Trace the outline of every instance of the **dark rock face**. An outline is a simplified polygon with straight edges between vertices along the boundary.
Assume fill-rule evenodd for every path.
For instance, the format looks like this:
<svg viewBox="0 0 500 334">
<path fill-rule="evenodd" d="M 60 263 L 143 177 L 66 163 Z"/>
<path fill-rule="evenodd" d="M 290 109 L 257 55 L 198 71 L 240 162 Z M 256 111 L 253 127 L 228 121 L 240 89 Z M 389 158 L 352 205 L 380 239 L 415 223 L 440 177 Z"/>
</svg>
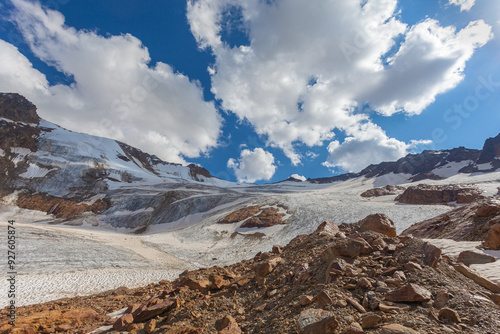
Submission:
<svg viewBox="0 0 500 334">
<path fill-rule="evenodd" d="M 491 162 L 496 158 L 500 158 L 500 134 L 493 138 L 488 138 L 485 142 L 483 149 L 480 156 L 477 161 L 477 164 L 481 164 Z"/>
<path fill-rule="evenodd" d="M 472 186 L 450 185 L 443 186 L 420 184 L 418 185 L 409 187 L 400 195 L 395 200 L 401 203 L 414 204 L 430 204 L 447 203 L 456 201 L 458 203 L 469 203 L 475 200 L 485 198 L 481 195 L 482 191 L 477 188 Z"/>
<path fill-rule="evenodd" d="M 21 122 L 39 124 L 40 118 L 36 112 L 36 106 L 32 103 L 22 96 L 16 93 L 0 93 L 0 117 L 8 119 L 17 122 Z"/>
<path fill-rule="evenodd" d="M 198 166 L 194 164 L 187 165 L 190 170 L 190 174 L 193 179 L 201 182 L 204 180 L 198 176 L 203 176 L 207 178 L 209 178 L 213 177 L 210 173 L 209 171 L 202 167 Z"/>
</svg>

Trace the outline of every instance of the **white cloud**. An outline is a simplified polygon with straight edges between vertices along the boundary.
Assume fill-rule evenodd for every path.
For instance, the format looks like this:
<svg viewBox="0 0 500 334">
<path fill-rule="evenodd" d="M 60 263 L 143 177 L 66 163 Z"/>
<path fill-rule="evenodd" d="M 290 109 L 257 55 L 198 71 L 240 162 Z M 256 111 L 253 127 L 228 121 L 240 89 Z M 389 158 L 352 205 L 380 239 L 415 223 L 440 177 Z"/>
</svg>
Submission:
<svg viewBox="0 0 500 334">
<path fill-rule="evenodd" d="M 451 5 L 455 5 L 460 6 L 460 10 L 463 11 L 469 11 L 474 5 L 475 4 L 475 0 L 449 0 L 449 4 Z"/>
<path fill-rule="evenodd" d="M 104 37 L 90 31 L 79 31 L 64 24 L 64 18 L 59 12 L 42 9 L 39 4 L 22 0 L 12 0 L 15 8 L 12 18 L 35 55 L 45 62 L 74 79 L 74 83 L 70 85 L 61 84 L 50 86 L 44 75 L 33 68 L 31 63 L 13 46 L 0 40 L 0 91 L 18 91 L 36 104 L 41 117 L 73 130 L 117 139 L 157 155 L 170 162 L 184 162 L 184 157 L 195 157 L 205 153 L 217 144 L 221 126 L 221 119 L 213 103 L 204 101 L 201 86 L 182 74 L 174 72 L 170 66 L 164 63 L 150 64 L 149 50 L 136 38 L 128 34 Z"/>
<path fill-rule="evenodd" d="M 276 171 L 276 167 L 274 164 L 274 158 L 272 154 L 260 148 L 257 148 L 252 151 L 245 149 L 241 152 L 240 157 L 236 160 L 232 158 L 228 160 L 227 166 L 233 169 L 239 182 L 253 183 L 259 180 L 270 180 Z"/>
<path fill-rule="evenodd" d="M 307 180 L 307 178 L 301 175 L 297 174 L 293 174 L 292 176 L 291 174 L 291 178 L 298 180 L 303 182 Z"/>
<path fill-rule="evenodd" d="M 212 90 L 224 109 L 233 111 L 239 118 L 249 120 L 258 134 L 267 138 L 267 145 L 281 148 L 294 164 L 299 164 L 302 158 L 293 145 L 300 142 L 310 146 L 320 145 L 334 138 L 334 129 L 348 133 L 369 121 L 369 115 L 360 111 L 367 103 L 380 114 L 389 115 L 399 112 L 418 114 L 434 101 L 437 95 L 452 89 L 462 80 L 466 61 L 471 57 L 475 49 L 485 44 L 491 37 L 491 27 L 481 21 L 472 22 L 458 33 L 453 27 L 441 27 L 437 21 L 428 19 L 409 27 L 397 19 L 397 0 L 368 0 L 363 2 L 351 0 L 341 1 L 322 1 L 282 0 L 272 1 L 250 0 L 244 2 L 233 0 L 189 0 L 188 5 L 188 18 L 192 32 L 201 48 L 210 48 L 217 59 L 210 71 L 212 78 Z M 222 27 L 228 24 L 223 14 L 231 6 L 241 9 L 242 19 L 250 41 L 249 45 L 232 47 L 221 36 Z M 407 144 L 388 137 L 380 148 L 391 148 L 386 152 L 370 154 L 375 161 L 382 157 L 394 157 L 403 153 Z M 381 143 L 380 133 L 374 133 L 372 137 L 356 141 L 360 146 Z M 353 166 L 358 163 L 345 161 L 344 166 Z M 404 40 L 400 45 L 395 40 Z"/>
<path fill-rule="evenodd" d="M 328 167 L 339 167 L 347 171 L 354 172 L 358 172 L 369 165 L 379 163 L 385 161 L 394 161 L 405 156 L 409 149 L 417 147 L 419 145 L 427 145 L 432 142 L 427 140 L 415 141 L 411 141 L 409 145 L 394 138 L 389 138 L 381 128 L 371 123 L 365 123 L 349 130 L 349 136 L 341 143 L 338 141 L 333 141 L 328 145 L 329 159 L 323 164 Z"/>
</svg>

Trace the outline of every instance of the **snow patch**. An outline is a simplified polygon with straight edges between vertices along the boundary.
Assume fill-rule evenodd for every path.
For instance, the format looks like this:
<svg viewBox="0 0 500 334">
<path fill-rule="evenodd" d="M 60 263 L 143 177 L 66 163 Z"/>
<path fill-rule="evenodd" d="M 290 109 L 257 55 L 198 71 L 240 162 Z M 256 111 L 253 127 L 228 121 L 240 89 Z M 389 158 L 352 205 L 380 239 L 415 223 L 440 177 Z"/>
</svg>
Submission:
<svg viewBox="0 0 500 334">
<path fill-rule="evenodd" d="M 19 175 L 20 177 L 27 178 L 39 178 L 44 177 L 50 172 L 57 169 L 48 169 L 40 167 L 38 165 L 30 163 L 28 168 L 27 171 Z"/>
<path fill-rule="evenodd" d="M 490 170 L 495 167 L 491 164 L 493 163 L 484 163 L 482 164 L 478 164 L 477 167 L 479 171 L 485 171 Z"/>
<path fill-rule="evenodd" d="M 469 165 L 474 162 L 471 160 L 463 160 L 465 161 L 455 162 L 450 162 L 445 165 L 435 169 L 431 172 L 438 176 L 444 178 L 448 178 L 457 174 L 459 170 Z"/>
</svg>

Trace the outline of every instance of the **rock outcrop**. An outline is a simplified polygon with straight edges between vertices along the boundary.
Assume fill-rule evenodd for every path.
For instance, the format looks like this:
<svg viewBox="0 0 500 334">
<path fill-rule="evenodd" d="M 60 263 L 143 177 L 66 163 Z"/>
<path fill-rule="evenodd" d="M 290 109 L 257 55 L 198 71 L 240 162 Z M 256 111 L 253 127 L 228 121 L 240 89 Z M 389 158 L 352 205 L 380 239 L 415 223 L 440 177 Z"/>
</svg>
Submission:
<svg viewBox="0 0 500 334">
<path fill-rule="evenodd" d="M 86 297 L 79 297 L 17 308 L 18 320 L 14 328 L 8 324 L 9 309 L 0 310 L 0 333 L 82 333 L 94 331 L 105 333 L 127 332 L 132 333 L 348 333 L 447 333 L 451 331 L 482 334 L 500 332 L 500 307 L 495 304 L 500 286 L 483 279 L 468 268 L 445 257 L 435 259 L 435 269 L 429 264 L 427 243 L 417 238 L 405 237 L 391 237 L 371 230 L 361 229 L 361 225 L 335 227 L 330 223 L 323 223 L 314 234 L 297 236 L 285 247 L 274 246 L 272 252 L 259 253 L 255 257 L 224 268 L 218 266 L 183 272 L 178 279 L 172 282 L 164 281 L 135 289 L 122 288 Z M 124 309 L 118 316 L 111 318 L 109 313 Z M 335 254 L 332 250 L 343 250 L 344 254 Z M 350 247 L 358 250 L 352 253 L 347 251 Z"/>
<path fill-rule="evenodd" d="M 490 198 L 464 205 L 436 217 L 415 224 L 402 232 L 402 235 L 412 235 L 417 237 L 434 239 L 443 238 L 451 239 L 457 241 L 484 241 L 491 229 L 500 223 L 500 200 Z M 495 240 L 493 231 L 491 240 Z"/>
<path fill-rule="evenodd" d="M 4 118 L 10 120 L 10 121 L 27 123 L 38 124 L 40 119 L 36 111 L 36 106 L 21 95 L 14 93 L 0 93 L 0 118 Z"/>
<path fill-rule="evenodd" d="M 405 191 L 405 188 L 401 186 L 388 185 L 383 187 L 370 189 L 360 194 L 361 197 L 377 197 L 389 195 L 395 195 L 401 191 Z"/>
<path fill-rule="evenodd" d="M 454 185 L 446 185 L 442 186 L 434 185 L 421 184 L 409 187 L 400 195 L 395 198 L 395 201 L 408 204 L 440 204 L 454 202 L 460 203 L 460 204 L 473 202 L 473 201 L 484 198 L 481 194 L 481 190 L 474 186 Z"/>
<path fill-rule="evenodd" d="M 220 224 L 230 224 L 242 222 L 240 228 L 261 228 L 284 224 L 288 223 L 283 219 L 287 213 L 279 212 L 286 209 L 280 207 L 258 206 L 249 206 L 251 207 L 246 207 L 233 212 L 217 222 Z"/>
</svg>

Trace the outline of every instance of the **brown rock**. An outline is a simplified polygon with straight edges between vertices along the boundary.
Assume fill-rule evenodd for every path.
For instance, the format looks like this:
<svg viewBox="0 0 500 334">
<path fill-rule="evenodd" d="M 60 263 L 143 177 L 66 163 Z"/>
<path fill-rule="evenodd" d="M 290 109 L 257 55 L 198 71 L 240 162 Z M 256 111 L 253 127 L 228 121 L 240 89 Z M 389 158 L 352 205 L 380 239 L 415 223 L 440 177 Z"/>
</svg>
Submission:
<svg viewBox="0 0 500 334">
<path fill-rule="evenodd" d="M 228 315 L 223 318 L 216 321 L 215 326 L 216 328 L 219 332 L 219 334 L 239 334 L 241 333 L 241 329 L 236 321 L 233 317 Z"/>
<path fill-rule="evenodd" d="M 278 264 L 282 261 L 281 257 L 276 257 L 264 261 L 257 265 L 255 269 L 255 272 L 257 276 L 265 276 L 267 275 L 275 269 Z"/>
<path fill-rule="evenodd" d="M 316 296 L 316 304 L 317 302 L 318 306 L 323 307 L 329 305 L 330 305 L 334 302 L 327 291 L 322 291 L 321 293 Z"/>
<path fill-rule="evenodd" d="M 366 309 L 358 302 L 354 299 L 350 297 L 345 296 L 345 300 L 360 312 L 362 313 L 366 313 Z"/>
<path fill-rule="evenodd" d="M 274 245 L 272 248 L 272 253 L 277 254 L 278 254 L 278 255 L 282 253 L 283 251 L 282 247 L 278 245 Z"/>
<path fill-rule="evenodd" d="M 495 250 L 500 250 L 500 224 L 499 224 L 492 226 L 489 230 L 484 242 L 485 246 L 490 249 Z"/>
<path fill-rule="evenodd" d="M 365 248 L 365 243 L 352 239 L 346 239 L 348 240 L 343 240 L 337 243 L 332 247 L 333 253 L 337 255 L 344 256 L 352 258 L 359 256 L 363 251 Z"/>
<path fill-rule="evenodd" d="M 490 201 L 492 202 L 487 202 L 483 203 L 478 207 L 476 211 L 476 215 L 479 217 L 488 217 L 496 215 L 500 213 L 500 204 L 496 201 Z"/>
<path fill-rule="evenodd" d="M 5 118 L 16 122 L 20 122 L 38 124 L 40 119 L 36 111 L 36 106 L 21 95 L 16 93 L 0 93 L 0 118 Z"/>
<path fill-rule="evenodd" d="M 210 275 L 209 280 L 211 283 L 210 285 L 212 289 L 219 290 L 230 285 L 230 283 L 227 279 L 226 281 L 223 276 L 215 274 L 211 274 L 213 275 Z"/>
<path fill-rule="evenodd" d="M 242 208 L 242 209 L 235 211 L 228 215 L 218 222 L 220 224 L 227 224 L 236 223 L 244 220 L 255 215 L 261 211 L 259 206 L 252 206 L 250 207 Z"/>
<path fill-rule="evenodd" d="M 118 330 L 133 322 L 134 320 L 132 314 L 125 314 L 119 318 L 115 321 L 113 325 L 113 329 Z"/>
<path fill-rule="evenodd" d="M 472 264 L 482 264 L 494 262 L 496 261 L 496 258 L 491 256 L 484 253 L 480 253 L 475 251 L 464 251 L 459 254 L 459 255 L 457 260 L 463 263 L 468 266 Z"/>
<path fill-rule="evenodd" d="M 362 316 L 361 326 L 363 329 L 367 329 L 374 328 L 382 321 L 382 317 L 374 313 L 368 313 Z"/>
<path fill-rule="evenodd" d="M 383 214 L 372 214 L 363 219 L 359 223 L 363 228 L 383 234 L 389 237 L 394 237 L 397 235 L 395 226 L 391 219 L 387 215 Z"/>
<path fill-rule="evenodd" d="M 204 278 L 200 278 L 200 279 L 193 277 L 188 277 L 186 280 L 185 285 L 189 287 L 190 289 L 195 290 L 196 290 L 202 293 L 206 293 L 209 290 L 212 283 L 208 280 Z"/>
<path fill-rule="evenodd" d="M 372 287 L 372 286 L 371 282 L 366 278 L 364 277 L 360 279 L 359 279 L 357 283 L 357 285 L 361 287 L 362 288 L 367 289 Z"/>
<path fill-rule="evenodd" d="M 329 334 L 333 334 L 335 329 L 339 326 L 335 316 L 333 312 L 316 309 L 308 309 L 301 312 L 297 320 L 298 329 L 300 334 L 315 334 L 320 333 Z"/>
<path fill-rule="evenodd" d="M 419 334 L 418 332 L 410 328 L 397 324 L 390 324 L 382 327 L 380 333 L 383 334 Z"/>
<path fill-rule="evenodd" d="M 420 184 L 418 185 L 409 187 L 399 196 L 395 200 L 402 203 L 415 204 L 431 204 L 446 203 L 454 201 L 461 203 L 469 203 L 477 199 L 484 198 L 481 194 L 482 192 L 478 187 L 470 187 L 459 185 L 434 185 Z"/>
<path fill-rule="evenodd" d="M 422 269 L 422 267 L 417 263 L 410 261 L 403 265 L 406 270 L 413 271 L 421 271 Z"/>
<path fill-rule="evenodd" d="M 430 292 L 424 288 L 416 284 L 411 283 L 405 285 L 400 288 L 391 291 L 385 294 L 385 299 L 394 302 L 421 302 L 425 301 L 430 300 L 432 296 Z"/>
<path fill-rule="evenodd" d="M 319 225 L 315 233 L 324 233 L 332 236 L 335 237 L 340 231 L 338 227 L 335 223 L 329 221 L 325 221 Z"/>
<path fill-rule="evenodd" d="M 363 328 L 362 327 L 359 323 L 355 322 L 351 324 L 345 333 L 346 334 L 363 334 L 364 332 Z"/>
<path fill-rule="evenodd" d="M 304 306 L 308 305 L 312 303 L 314 299 L 312 296 L 308 295 L 301 295 L 299 299 L 299 304 L 303 306 Z"/>
<path fill-rule="evenodd" d="M 151 319 L 145 324 L 144 329 L 144 331 L 148 334 L 150 334 L 154 332 L 156 328 L 156 321 L 155 319 Z"/>
<path fill-rule="evenodd" d="M 134 314 L 134 322 L 144 322 L 148 320 L 172 309 L 175 304 L 175 302 L 171 300 L 167 300 L 159 304 L 149 307 Z"/>
<path fill-rule="evenodd" d="M 429 243 L 425 243 L 423 247 L 424 257 L 424 264 L 433 268 L 436 266 L 441 256 L 442 252 L 441 248 L 435 246 Z"/>
<path fill-rule="evenodd" d="M 446 319 L 446 320 L 458 323 L 462 322 L 461 321 L 461 319 L 459 315 L 456 311 L 449 308 L 444 308 L 439 311 L 439 318 Z"/>
<path fill-rule="evenodd" d="M 455 270 L 456 270 L 461 273 L 465 276 L 471 279 L 478 284 L 495 293 L 500 293 L 500 285 L 490 280 L 483 277 L 482 277 L 473 270 L 469 268 L 464 265 L 459 263 L 459 264 L 454 266 Z"/>
<path fill-rule="evenodd" d="M 411 308 L 411 306 L 404 304 L 395 303 L 388 301 L 381 301 L 379 304 L 379 309 L 384 312 L 389 313 L 398 313 L 404 311 L 409 311 Z"/>
</svg>

